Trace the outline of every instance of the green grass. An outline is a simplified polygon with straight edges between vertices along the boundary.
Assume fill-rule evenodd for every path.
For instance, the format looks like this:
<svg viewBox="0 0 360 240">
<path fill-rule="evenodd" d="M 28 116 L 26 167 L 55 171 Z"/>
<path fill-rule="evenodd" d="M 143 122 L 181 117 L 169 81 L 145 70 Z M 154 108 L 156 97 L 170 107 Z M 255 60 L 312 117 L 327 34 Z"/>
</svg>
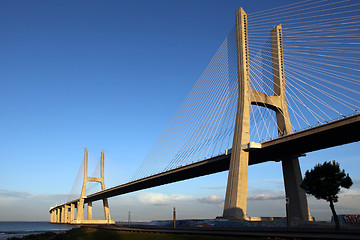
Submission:
<svg viewBox="0 0 360 240">
<path fill-rule="evenodd" d="M 154 233 L 125 232 L 121 231 L 104 230 L 100 229 L 88 228 L 83 227 L 70 230 L 63 234 L 47 233 L 36 235 L 30 235 L 26 236 L 21 240 L 236 240 L 264 240 L 270 238 L 260 238 L 238 237 L 224 237 L 220 236 L 198 235 L 176 234 Z M 12 240 L 17 240 L 20 238 L 12 238 Z"/>
</svg>

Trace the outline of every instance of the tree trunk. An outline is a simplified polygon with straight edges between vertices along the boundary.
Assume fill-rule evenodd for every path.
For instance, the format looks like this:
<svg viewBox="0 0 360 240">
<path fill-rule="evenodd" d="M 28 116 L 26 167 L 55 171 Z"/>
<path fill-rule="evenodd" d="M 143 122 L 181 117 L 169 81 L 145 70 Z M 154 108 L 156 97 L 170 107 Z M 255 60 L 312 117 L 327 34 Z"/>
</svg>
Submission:
<svg viewBox="0 0 360 240">
<path fill-rule="evenodd" d="M 334 205 L 332 200 L 330 200 L 330 206 L 333 216 L 335 222 L 335 226 L 336 230 L 339 230 L 340 229 L 339 220 L 335 210 Z"/>
</svg>

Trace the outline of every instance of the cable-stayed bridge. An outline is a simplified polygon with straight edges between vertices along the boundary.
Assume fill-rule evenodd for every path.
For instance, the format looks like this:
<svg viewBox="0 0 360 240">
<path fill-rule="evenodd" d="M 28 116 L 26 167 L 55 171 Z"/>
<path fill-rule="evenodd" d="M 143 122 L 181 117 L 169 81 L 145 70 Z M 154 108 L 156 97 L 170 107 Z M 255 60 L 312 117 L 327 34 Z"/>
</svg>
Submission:
<svg viewBox="0 0 360 240">
<path fill-rule="evenodd" d="M 80 197 L 51 209 L 51 222 L 74 223 L 111 223 L 107 198 L 139 190 L 218 172 L 229 170 L 229 175 L 224 208 L 224 217 L 242 219 L 246 219 L 247 179 L 248 165 L 269 161 L 282 161 L 286 195 L 289 200 L 289 214 L 291 218 L 305 220 L 310 218 L 305 192 L 300 188 L 301 174 L 298 157 L 305 153 L 353 142 L 360 140 L 360 77 L 359 72 L 360 34 L 359 3 L 355 1 L 304 1 L 248 15 L 243 9 L 236 10 L 236 24 L 230 32 L 167 127 L 129 182 L 109 189 L 105 189 L 103 161 L 105 153 L 102 153 L 101 176 L 97 178 L 87 176 L 87 149 L 85 153 L 84 178 L 83 187 Z M 92 201 L 103 200 L 105 220 L 92 220 Z M 88 181 L 101 182 L 102 191 L 86 196 L 86 185 Z M 84 216 L 84 204 L 88 205 L 87 221 Z"/>
</svg>

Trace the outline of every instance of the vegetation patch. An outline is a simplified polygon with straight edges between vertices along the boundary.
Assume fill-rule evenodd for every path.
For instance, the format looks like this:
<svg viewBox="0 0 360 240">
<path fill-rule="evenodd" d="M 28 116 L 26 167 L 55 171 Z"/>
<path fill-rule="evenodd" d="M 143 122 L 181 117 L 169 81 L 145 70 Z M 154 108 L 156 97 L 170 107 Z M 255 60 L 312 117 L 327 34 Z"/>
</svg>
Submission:
<svg viewBox="0 0 360 240">
<path fill-rule="evenodd" d="M 152 233 L 130 232 L 110 230 L 92 228 L 88 227 L 82 227 L 80 228 L 75 228 L 70 230 L 65 233 L 57 234 L 49 232 L 41 234 L 35 235 L 29 235 L 22 238 L 11 238 L 11 240 L 76 240 L 104 240 L 102 239 L 111 240 L 250 240 L 259 239 L 264 240 L 270 238 L 248 237 L 226 237 L 222 236 L 200 235 L 178 234 L 156 233 Z"/>
</svg>

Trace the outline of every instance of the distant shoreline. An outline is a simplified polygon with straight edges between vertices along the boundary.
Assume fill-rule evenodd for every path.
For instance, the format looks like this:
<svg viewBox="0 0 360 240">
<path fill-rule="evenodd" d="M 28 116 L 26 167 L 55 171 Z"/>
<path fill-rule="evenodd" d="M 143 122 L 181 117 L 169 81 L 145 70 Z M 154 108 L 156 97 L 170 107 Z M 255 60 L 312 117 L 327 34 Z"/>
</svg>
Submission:
<svg viewBox="0 0 360 240">
<path fill-rule="evenodd" d="M 57 224 L 52 224 L 47 221 L 0 221 L 0 240 L 4 240 L 9 239 L 16 237 L 21 239 L 23 237 L 27 235 L 34 235 L 43 233 L 47 232 L 62 233 L 73 228 L 78 228 L 78 226 L 71 225 Z"/>
</svg>

